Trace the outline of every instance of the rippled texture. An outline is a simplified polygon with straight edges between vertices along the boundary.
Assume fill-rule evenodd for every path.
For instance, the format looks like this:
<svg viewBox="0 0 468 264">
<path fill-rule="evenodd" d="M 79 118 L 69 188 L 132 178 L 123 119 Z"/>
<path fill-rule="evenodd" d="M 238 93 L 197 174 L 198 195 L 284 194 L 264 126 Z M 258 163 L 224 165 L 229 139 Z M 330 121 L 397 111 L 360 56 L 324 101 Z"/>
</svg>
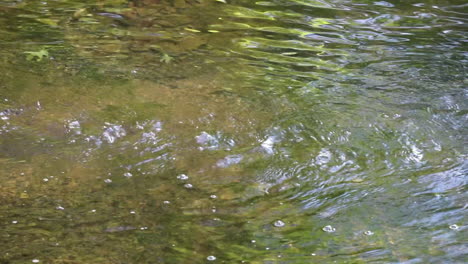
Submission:
<svg viewBox="0 0 468 264">
<path fill-rule="evenodd" d="M 462 1 L 353 1 L 299 0 L 251 1 L 108 0 L 104 1 L 0 1 L 0 183 L 1 263 L 16 263 L 230 263 L 462 263 L 466 260 L 467 110 L 467 5 Z"/>
</svg>

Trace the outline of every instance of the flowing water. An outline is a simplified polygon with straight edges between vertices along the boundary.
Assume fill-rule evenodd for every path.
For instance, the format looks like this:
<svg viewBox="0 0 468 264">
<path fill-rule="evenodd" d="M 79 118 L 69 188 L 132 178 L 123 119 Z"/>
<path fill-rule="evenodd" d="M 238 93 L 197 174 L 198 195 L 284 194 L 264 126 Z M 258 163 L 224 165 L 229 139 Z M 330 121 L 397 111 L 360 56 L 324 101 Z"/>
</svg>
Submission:
<svg viewBox="0 0 468 264">
<path fill-rule="evenodd" d="M 377 1 L 359 0 L 156 0 L 44 1 L 0 0 L 0 263 L 434 263 L 464 263 L 468 260 L 467 227 L 467 119 L 468 5 L 462 0 Z"/>
</svg>

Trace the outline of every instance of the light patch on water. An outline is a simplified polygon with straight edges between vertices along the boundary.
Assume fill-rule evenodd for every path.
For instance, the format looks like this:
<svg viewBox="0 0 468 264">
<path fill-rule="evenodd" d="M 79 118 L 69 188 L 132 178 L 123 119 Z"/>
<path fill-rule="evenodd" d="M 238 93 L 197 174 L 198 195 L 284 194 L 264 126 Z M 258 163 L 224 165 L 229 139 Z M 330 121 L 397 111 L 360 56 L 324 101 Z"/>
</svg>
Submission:
<svg viewBox="0 0 468 264">
<path fill-rule="evenodd" d="M 320 151 L 315 160 L 316 160 L 316 164 L 321 165 L 327 164 L 327 163 L 331 161 L 332 153 L 326 148 L 325 148 Z"/>
<path fill-rule="evenodd" d="M 276 137 L 274 136 L 269 136 L 266 140 L 261 143 L 261 147 L 264 149 L 267 154 L 272 154 L 274 153 L 274 149 L 273 148 L 276 141 Z"/>
<path fill-rule="evenodd" d="M 133 176 L 132 173 L 128 172 L 127 172 L 122 175 L 128 178 L 132 177 Z"/>
<path fill-rule="evenodd" d="M 219 147 L 219 141 L 215 136 L 211 135 L 208 133 L 203 131 L 200 135 L 195 137 L 197 143 L 204 146 L 204 148 L 209 149 L 218 149 Z"/>
<path fill-rule="evenodd" d="M 462 188 L 462 186 L 466 185 L 466 171 L 468 167 L 468 162 L 464 161 L 460 161 L 463 163 L 461 165 L 448 170 L 436 173 L 421 176 L 418 180 L 418 182 L 427 186 L 427 190 L 433 193 L 444 193 L 458 188 Z"/>
<path fill-rule="evenodd" d="M 417 146 L 413 144 L 414 145 L 410 145 L 411 153 L 409 157 L 409 159 L 416 163 L 420 163 L 422 161 L 423 157 L 423 151 L 417 147 Z"/>
<path fill-rule="evenodd" d="M 115 142 L 117 139 L 122 137 L 126 135 L 126 132 L 121 125 L 117 125 L 108 123 L 107 122 L 105 127 L 104 125 L 104 131 L 102 135 L 104 141 L 105 141 L 111 144 Z"/>
<path fill-rule="evenodd" d="M 226 168 L 233 165 L 240 163 L 243 159 L 243 156 L 239 154 L 240 155 L 229 155 L 222 159 L 217 161 L 216 166 L 220 168 Z"/>
<path fill-rule="evenodd" d="M 86 137 L 85 140 L 87 142 L 94 142 L 97 147 L 100 147 L 102 144 L 102 140 L 99 138 L 95 136 L 91 136 L 93 135 Z M 92 149 L 88 150 L 91 151 L 91 150 Z"/>
<path fill-rule="evenodd" d="M 336 231 L 336 229 L 330 225 L 328 225 L 322 228 L 323 231 L 328 233 L 332 233 Z"/>
<path fill-rule="evenodd" d="M 65 208 L 61 206 L 57 206 L 56 209 L 57 210 L 65 210 Z"/>
<path fill-rule="evenodd" d="M 370 236 L 374 235 L 374 232 L 373 232 L 369 230 L 367 231 L 365 231 L 364 234 L 368 236 Z"/>
<path fill-rule="evenodd" d="M 416 143 L 411 140 L 408 135 L 404 134 L 399 140 L 399 142 L 403 145 L 404 149 L 405 150 L 401 153 L 404 155 L 404 162 L 408 164 L 418 164 L 422 162 L 424 157 L 423 150 L 420 149 L 416 144 Z M 409 124 L 412 125 L 414 124 Z"/>
<path fill-rule="evenodd" d="M 394 7 L 394 5 L 388 2 L 384 1 L 377 1 L 373 3 L 374 5 L 388 7 Z"/>
<path fill-rule="evenodd" d="M 177 176 L 177 179 L 182 180 L 187 180 L 190 178 L 188 176 L 184 174 L 181 174 Z"/>
<path fill-rule="evenodd" d="M 9 118 L 5 113 L 1 112 L 0 113 L 0 118 L 1 120 L 5 120 L 5 121 L 9 119 Z"/>
<path fill-rule="evenodd" d="M 278 220 L 274 222 L 274 226 L 277 227 L 284 227 L 285 225 L 285 223 L 283 221 L 279 220 Z"/>
<path fill-rule="evenodd" d="M 34 263 L 38 263 L 41 261 L 38 259 L 33 259 L 32 262 Z"/>
<path fill-rule="evenodd" d="M 66 126 L 68 134 L 69 133 L 74 133 L 76 135 L 80 135 L 82 134 L 81 130 L 81 126 L 79 122 L 80 121 L 74 120 L 70 120 L 67 124 Z"/>
<path fill-rule="evenodd" d="M 105 179 L 104 182 L 107 183 L 112 183 L 112 180 L 110 179 Z"/>
<path fill-rule="evenodd" d="M 159 141 L 158 140 L 155 133 L 151 131 L 150 132 L 146 132 L 141 135 L 142 138 L 140 142 L 141 143 L 145 144 L 146 143 L 155 144 Z"/>
</svg>

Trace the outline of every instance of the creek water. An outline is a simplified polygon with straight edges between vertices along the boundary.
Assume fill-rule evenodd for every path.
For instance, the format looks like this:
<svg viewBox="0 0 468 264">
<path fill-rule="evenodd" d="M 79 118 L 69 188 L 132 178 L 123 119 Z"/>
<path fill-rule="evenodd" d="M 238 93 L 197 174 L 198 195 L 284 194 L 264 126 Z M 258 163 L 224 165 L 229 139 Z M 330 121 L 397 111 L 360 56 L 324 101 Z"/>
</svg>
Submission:
<svg viewBox="0 0 468 264">
<path fill-rule="evenodd" d="M 461 0 L 379 1 L 357 0 L 274 0 L 258 1 L 236 0 L 182 0 L 18 1 L 0 0 L 0 263 L 403 263 L 467 263 L 466 227 L 468 162 L 467 151 L 467 3 Z"/>
</svg>

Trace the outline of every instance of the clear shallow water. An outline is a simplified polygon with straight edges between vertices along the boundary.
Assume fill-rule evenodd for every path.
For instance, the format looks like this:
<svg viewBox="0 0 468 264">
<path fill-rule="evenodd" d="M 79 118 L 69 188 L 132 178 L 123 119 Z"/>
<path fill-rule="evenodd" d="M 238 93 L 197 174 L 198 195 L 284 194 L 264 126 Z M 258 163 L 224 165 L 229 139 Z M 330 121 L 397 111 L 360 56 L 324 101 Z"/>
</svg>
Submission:
<svg viewBox="0 0 468 264">
<path fill-rule="evenodd" d="M 0 104 L 0 224 L 2 228 L 0 258 L 3 263 L 115 263 L 291 263 L 464 263 L 466 259 L 466 126 L 467 112 L 466 65 L 467 61 L 466 4 L 462 1 L 228 1 L 227 5 L 216 1 L 190 2 L 139 1 L 39 2 L 0 2 L 1 47 Z"/>
</svg>

